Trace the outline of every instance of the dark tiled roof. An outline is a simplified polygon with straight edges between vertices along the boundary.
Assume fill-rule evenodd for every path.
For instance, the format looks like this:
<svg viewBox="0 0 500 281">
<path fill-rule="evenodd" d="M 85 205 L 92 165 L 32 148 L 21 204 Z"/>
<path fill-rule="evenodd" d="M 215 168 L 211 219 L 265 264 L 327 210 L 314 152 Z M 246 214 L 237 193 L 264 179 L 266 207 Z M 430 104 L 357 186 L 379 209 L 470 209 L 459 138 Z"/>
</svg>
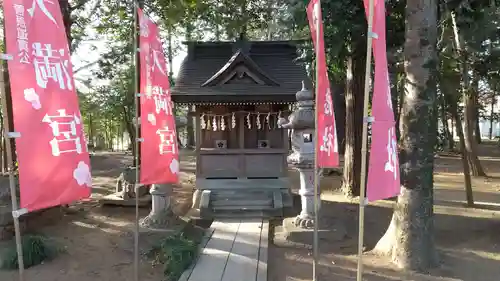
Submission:
<svg viewBox="0 0 500 281">
<path fill-rule="evenodd" d="M 261 79 L 264 85 L 273 86 L 279 86 L 279 83 L 273 79 L 264 71 L 247 55 L 243 49 L 238 49 L 238 50 L 221 69 L 202 85 L 202 87 L 209 86 L 215 86 L 219 84 L 230 75 L 231 75 L 231 71 L 240 65 L 244 65 L 245 67 L 250 68 L 250 71 Z"/>
<path fill-rule="evenodd" d="M 290 41 L 250 41 L 243 48 L 239 42 L 185 42 L 188 46 L 188 54 L 182 64 L 174 87 L 172 91 L 172 98 L 174 102 L 187 103 L 198 102 L 295 102 L 295 93 L 301 89 L 302 81 L 309 81 L 304 67 L 296 62 L 297 54 L 296 42 Z M 266 81 L 265 85 L 255 84 L 222 84 L 206 83 L 209 85 L 202 86 L 219 72 L 224 72 L 224 67 L 232 63 L 231 59 L 243 62 L 253 72 L 260 72 L 261 77 Z"/>
</svg>

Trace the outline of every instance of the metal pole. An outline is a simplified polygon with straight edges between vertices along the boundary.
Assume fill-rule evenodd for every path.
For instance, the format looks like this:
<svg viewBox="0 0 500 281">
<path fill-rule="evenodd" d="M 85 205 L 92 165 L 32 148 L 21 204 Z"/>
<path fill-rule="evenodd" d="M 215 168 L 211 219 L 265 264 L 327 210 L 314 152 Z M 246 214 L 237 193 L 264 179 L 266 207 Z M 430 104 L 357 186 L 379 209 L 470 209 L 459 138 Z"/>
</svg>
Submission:
<svg viewBox="0 0 500 281">
<path fill-rule="evenodd" d="M 139 199 L 140 165 L 140 111 L 140 71 L 139 42 L 139 38 L 138 34 L 139 30 L 138 7 L 138 3 L 134 0 L 134 46 L 133 50 L 134 54 L 134 81 L 135 85 L 134 89 L 135 111 L 136 122 L 135 131 L 135 165 L 135 218 L 134 241 L 134 280 L 139 281 L 139 209 Z"/>
<path fill-rule="evenodd" d="M 363 115 L 364 117 L 362 139 L 361 163 L 359 209 L 359 222 L 358 245 L 358 254 L 357 281 L 362 281 L 363 271 L 363 259 L 362 261 L 364 238 L 364 220 L 366 201 L 365 195 L 366 185 L 367 153 L 368 133 L 368 124 L 369 118 L 368 113 L 370 86 L 372 54 L 373 26 L 374 0 L 369 0 L 368 21 L 367 41 L 366 62 L 365 76 L 364 97 L 364 111 Z"/>
<path fill-rule="evenodd" d="M 318 281 L 318 271 L 317 273 L 319 251 L 318 246 L 319 241 L 318 241 L 319 207 L 319 175 L 317 151 L 318 147 L 316 147 L 314 157 L 314 213 L 313 248 L 313 281 Z M 318 55 L 321 51 L 319 49 L 320 35 L 320 27 L 322 24 L 322 18 L 317 17 L 316 34 L 315 33 L 316 40 L 316 76 L 315 99 L 315 141 L 317 144 L 318 136 L 318 115 L 319 117 L 318 105 L 319 89 L 318 85 L 319 69 L 319 64 Z M 318 15 L 321 10 L 321 1 L 319 0 L 316 9 L 319 11 L 312 11 Z"/>
<path fill-rule="evenodd" d="M 16 247 L 18 260 L 19 274 L 19 280 L 24 281 L 24 261 L 23 256 L 21 234 L 20 230 L 19 217 L 26 210 L 19 210 L 18 201 L 17 203 L 16 184 L 13 159 L 13 152 L 10 139 L 17 137 L 13 132 L 10 132 L 9 119 L 7 100 L 7 93 L 5 84 L 9 81 L 4 80 L 5 76 L 4 71 L 8 71 L 5 66 L 5 61 L 9 55 L 2 55 L 0 62 L 0 91 L 2 103 L 3 115 L 3 123 L 4 137 L 7 138 L 5 142 L 5 146 L 8 165 L 10 194 L 11 195 L 12 213 L 14 225 Z"/>
</svg>

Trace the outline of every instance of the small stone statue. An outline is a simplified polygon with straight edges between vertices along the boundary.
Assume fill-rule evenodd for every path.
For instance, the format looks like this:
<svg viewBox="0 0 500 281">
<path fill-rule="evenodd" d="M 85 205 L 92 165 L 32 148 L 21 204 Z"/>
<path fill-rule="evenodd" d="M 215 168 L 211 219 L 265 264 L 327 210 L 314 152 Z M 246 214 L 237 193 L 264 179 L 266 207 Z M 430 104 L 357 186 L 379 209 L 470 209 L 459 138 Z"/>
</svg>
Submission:
<svg viewBox="0 0 500 281">
<path fill-rule="evenodd" d="M 125 200 L 135 198 L 136 195 L 134 186 L 136 181 L 136 175 L 135 177 L 136 167 L 127 167 L 120 175 L 117 180 L 116 187 L 116 193 L 118 193 L 121 198 Z M 141 186 L 139 189 L 139 197 L 147 195 L 149 191 L 147 186 Z"/>
<path fill-rule="evenodd" d="M 314 182 L 315 128 L 314 97 L 312 92 L 306 89 L 303 81 L 302 86 L 302 90 L 296 93 L 296 98 L 298 102 L 298 108 L 292 112 L 288 119 L 280 118 L 277 125 L 282 128 L 291 130 L 292 153 L 287 158 L 287 162 L 295 167 L 300 172 L 300 188 L 299 193 L 301 196 L 302 209 L 300 214 L 295 219 L 294 225 L 304 228 L 309 228 L 314 226 Z M 318 195 L 318 202 L 320 202 L 319 193 Z"/>
</svg>

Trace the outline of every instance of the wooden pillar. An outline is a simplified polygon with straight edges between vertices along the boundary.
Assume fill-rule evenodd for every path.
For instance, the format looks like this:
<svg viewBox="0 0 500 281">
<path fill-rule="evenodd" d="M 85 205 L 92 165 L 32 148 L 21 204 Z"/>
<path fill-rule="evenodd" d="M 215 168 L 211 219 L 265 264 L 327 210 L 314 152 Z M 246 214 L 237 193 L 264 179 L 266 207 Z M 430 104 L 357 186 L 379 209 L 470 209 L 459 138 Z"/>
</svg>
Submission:
<svg viewBox="0 0 500 281">
<path fill-rule="evenodd" d="M 287 158 L 290 151 L 290 145 L 291 141 L 290 134 L 290 130 L 288 129 L 281 129 L 282 131 L 283 142 L 283 146 L 285 153 L 285 154 L 283 158 L 283 168 L 284 166 L 283 173 L 282 177 L 287 177 L 288 175 L 288 165 Z M 291 110 L 291 106 L 287 105 L 284 109 L 288 109 Z M 289 117 L 285 115 L 283 118 L 287 118 Z M 280 108 L 284 108 L 281 105 Z M 278 122 L 278 120 L 275 121 Z"/>
<path fill-rule="evenodd" d="M 201 171 L 201 164 L 200 162 L 201 158 L 200 153 L 202 141 L 201 132 L 201 127 L 200 120 L 201 112 L 199 112 L 200 108 L 201 107 L 195 106 L 195 111 L 190 118 L 194 117 L 195 127 L 195 144 L 196 164 L 196 174 L 199 175 Z"/>
<path fill-rule="evenodd" d="M 245 116 L 242 114 L 237 114 L 237 116 L 239 123 L 239 148 L 241 152 L 239 155 L 240 176 L 238 177 L 242 178 L 246 177 L 246 173 L 245 172 L 246 168 L 246 164 L 244 151 L 245 147 Z"/>
</svg>

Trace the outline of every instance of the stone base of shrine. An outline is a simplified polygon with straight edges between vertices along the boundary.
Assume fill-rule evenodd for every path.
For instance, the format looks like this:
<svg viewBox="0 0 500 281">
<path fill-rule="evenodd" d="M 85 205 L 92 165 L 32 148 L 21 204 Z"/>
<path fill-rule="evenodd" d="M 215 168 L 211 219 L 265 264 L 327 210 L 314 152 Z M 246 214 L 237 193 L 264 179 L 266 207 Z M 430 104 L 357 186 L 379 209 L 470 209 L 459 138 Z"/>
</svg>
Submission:
<svg viewBox="0 0 500 281">
<path fill-rule="evenodd" d="M 281 226 L 277 226 L 275 229 L 274 243 L 277 245 L 286 246 L 292 246 L 299 247 L 308 248 L 312 249 L 314 233 L 314 228 L 303 228 L 299 227 L 294 224 L 295 217 L 291 218 L 285 218 Z M 321 222 L 318 231 L 318 239 L 320 240 L 328 238 L 329 241 L 336 240 L 334 241 L 339 241 L 343 240 L 346 236 L 346 232 L 345 228 L 339 225 L 339 226 L 324 228 L 326 227 L 321 227 Z"/>
<path fill-rule="evenodd" d="M 290 190 L 290 184 L 287 178 L 259 179 L 246 179 L 197 179 L 196 184 L 197 189 L 194 194 L 192 208 L 200 210 L 200 217 L 204 219 L 225 219 L 232 218 L 236 219 L 247 218 L 264 218 L 268 219 L 285 217 L 293 212 L 293 199 Z"/>
<path fill-rule="evenodd" d="M 99 203 L 103 205 L 111 205 L 127 207 L 134 207 L 136 203 L 136 199 L 135 198 L 123 199 L 120 195 L 122 194 L 120 193 L 116 193 L 105 196 L 99 200 Z M 152 199 L 151 195 L 147 194 L 139 198 L 139 207 L 149 207 L 152 201 Z"/>
</svg>

